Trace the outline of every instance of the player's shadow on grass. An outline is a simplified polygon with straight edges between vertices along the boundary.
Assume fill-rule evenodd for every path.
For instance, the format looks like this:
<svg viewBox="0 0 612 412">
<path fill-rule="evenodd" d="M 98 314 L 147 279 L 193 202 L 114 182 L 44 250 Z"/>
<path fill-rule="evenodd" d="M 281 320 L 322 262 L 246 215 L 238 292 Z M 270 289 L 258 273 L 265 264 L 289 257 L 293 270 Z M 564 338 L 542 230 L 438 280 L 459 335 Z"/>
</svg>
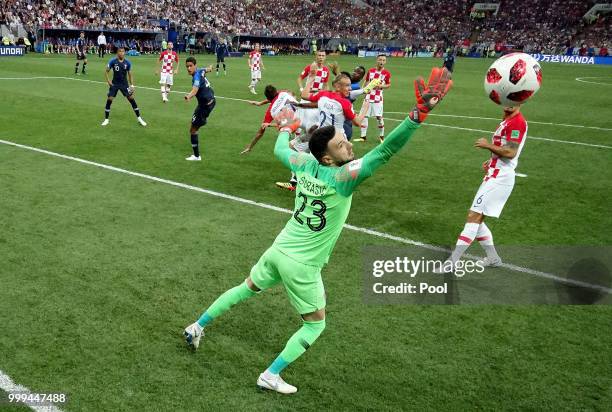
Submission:
<svg viewBox="0 0 612 412">
<path fill-rule="evenodd" d="M 573 265 L 568 272 L 567 279 L 571 282 L 555 282 L 555 286 L 557 291 L 558 303 L 562 304 L 585 305 L 589 305 L 596 304 L 609 294 L 606 291 L 589 286 L 581 286 L 587 284 L 601 287 L 609 289 L 612 284 L 612 278 L 609 268 L 603 263 L 596 258 L 588 257 L 580 260 Z"/>
</svg>

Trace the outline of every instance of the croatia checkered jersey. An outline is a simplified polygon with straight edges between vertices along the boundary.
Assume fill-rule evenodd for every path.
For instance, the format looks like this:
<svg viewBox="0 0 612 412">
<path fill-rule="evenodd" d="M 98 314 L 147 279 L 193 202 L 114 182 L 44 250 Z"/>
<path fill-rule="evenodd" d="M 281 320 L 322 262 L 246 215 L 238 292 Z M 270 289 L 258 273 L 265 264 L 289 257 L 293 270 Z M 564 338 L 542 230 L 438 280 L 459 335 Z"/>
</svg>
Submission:
<svg viewBox="0 0 612 412">
<path fill-rule="evenodd" d="M 159 61 L 162 61 L 162 67 L 161 72 L 167 74 L 173 72 L 173 64 L 175 61 L 178 65 L 179 60 L 178 55 L 175 51 L 165 50 L 160 54 Z"/>
<path fill-rule="evenodd" d="M 278 115 L 282 109 L 286 106 L 290 106 L 295 112 L 296 108 L 295 104 L 298 103 L 294 96 L 289 91 L 285 90 L 281 90 L 272 100 L 269 105 L 266 111 L 264 118 L 264 123 L 270 123 L 273 121 L 274 117 Z"/>
<path fill-rule="evenodd" d="M 351 120 L 355 119 L 355 115 L 352 104 L 348 98 L 342 96 L 336 92 L 333 92 L 324 90 L 310 96 L 308 100 L 318 103 L 319 117 L 319 127 L 322 127 L 331 125 L 340 130 L 343 130 L 343 126 L 345 119 Z"/>
<path fill-rule="evenodd" d="M 484 178 L 485 181 L 492 179 L 497 183 L 510 185 L 514 183 L 515 173 L 515 169 L 518 163 L 518 159 L 523 148 L 527 137 L 528 124 L 520 111 L 518 114 L 501 122 L 493 135 L 492 142 L 496 146 L 503 146 L 510 142 L 518 144 L 518 149 L 515 157 L 511 159 L 502 157 L 492 153 L 487 173 Z"/>
<path fill-rule="evenodd" d="M 390 86 L 391 73 L 385 69 L 379 70 L 375 68 L 371 68 L 368 72 L 365 81 L 366 84 L 375 79 L 381 79 L 382 83 Z M 367 102 L 374 102 L 378 103 L 383 101 L 383 90 L 381 89 L 378 90 L 374 89 L 366 96 Z"/>
<path fill-rule="evenodd" d="M 311 92 L 314 93 L 325 89 L 325 84 L 327 84 L 329 80 L 330 76 L 330 71 L 327 66 L 320 67 L 322 68 L 317 68 L 311 88 Z M 302 80 L 309 76 L 311 69 L 311 65 L 307 65 L 303 70 L 300 75 L 300 77 Z"/>
<path fill-rule="evenodd" d="M 253 71 L 260 71 L 261 69 L 261 52 L 259 52 L 254 50 L 250 52 L 249 56 L 249 60 L 252 72 Z"/>
</svg>

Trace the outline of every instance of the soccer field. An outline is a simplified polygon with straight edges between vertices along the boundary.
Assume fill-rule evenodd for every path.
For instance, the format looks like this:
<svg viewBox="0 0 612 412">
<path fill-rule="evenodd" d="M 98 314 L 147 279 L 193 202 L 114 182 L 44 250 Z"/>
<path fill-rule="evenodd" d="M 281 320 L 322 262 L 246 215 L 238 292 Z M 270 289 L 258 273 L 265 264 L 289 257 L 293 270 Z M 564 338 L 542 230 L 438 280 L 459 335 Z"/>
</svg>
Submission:
<svg viewBox="0 0 612 412">
<path fill-rule="evenodd" d="M 323 274 L 328 299 L 327 328 L 313 347 L 283 374 L 300 389 L 292 398 L 256 390 L 255 381 L 301 323 L 280 287 L 239 305 L 210 325 L 197 353 L 186 350 L 181 333 L 220 293 L 242 281 L 290 217 L 295 194 L 277 189 L 273 182 L 288 179 L 288 172 L 272 154 L 276 133 L 270 129 L 249 155 L 239 155 L 259 127 L 266 107 L 253 107 L 244 101 L 262 99 L 265 84 L 296 90 L 296 76 L 311 59 L 307 57 L 267 57 L 258 96 L 248 93 L 249 73 L 246 59 L 228 59 L 228 76 L 208 77 L 219 99 L 207 125 L 199 130 L 203 162 L 190 163 L 189 123 L 196 102 L 184 102 L 181 93 L 172 93 L 168 104 L 161 103 L 155 57 L 130 57 L 136 88 L 135 98 L 148 127 L 139 126 L 129 104 L 120 94 L 113 103 L 109 126 L 101 128 L 107 89 L 103 75 L 105 60 L 90 55 L 87 76 L 73 76 L 74 56 L 33 56 L 0 59 L 0 314 L 0 371 L 34 392 L 67 392 L 66 411 L 348 410 L 612 410 L 612 310 L 607 305 L 495 305 L 489 289 L 467 288 L 463 301 L 488 305 L 373 305 L 363 302 L 363 256 L 365 247 L 404 248 L 412 254 L 454 244 L 482 176 L 481 165 L 489 153 L 472 147 L 477 137 L 490 137 L 502 113 L 483 93 L 483 76 L 492 60 L 459 59 L 455 66 L 453 90 L 400 154 L 357 191 L 346 228 Z M 522 110 L 529 124 L 529 137 L 519 160 L 517 183 L 500 219 L 487 220 L 498 244 L 519 250 L 564 246 L 611 246 L 610 197 L 612 193 L 612 70 L 602 66 L 543 64 L 543 88 Z M 388 133 L 414 104 L 412 80 L 440 64 L 440 60 L 390 58 L 387 67 L 393 76 L 391 88 L 385 92 L 385 127 Z M 502 266 L 487 273 L 513 285 L 502 292 L 519 302 L 525 294 L 535 295 L 553 281 L 532 274 L 549 269 L 535 256 L 503 255 L 505 261 L 527 271 Z M 191 84 L 182 56 L 173 91 L 188 92 Z M 376 121 L 370 121 L 369 142 L 353 146 L 358 157 L 375 146 Z M 340 58 L 341 69 L 374 65 L 374 59 Z M 213 56 L 197 56 L 199 67 L 214 62 Z M 611 303 L 609 283 L 601 303 Z M 476 244 L 469 252 L 482 253 Z"/>
</svg>

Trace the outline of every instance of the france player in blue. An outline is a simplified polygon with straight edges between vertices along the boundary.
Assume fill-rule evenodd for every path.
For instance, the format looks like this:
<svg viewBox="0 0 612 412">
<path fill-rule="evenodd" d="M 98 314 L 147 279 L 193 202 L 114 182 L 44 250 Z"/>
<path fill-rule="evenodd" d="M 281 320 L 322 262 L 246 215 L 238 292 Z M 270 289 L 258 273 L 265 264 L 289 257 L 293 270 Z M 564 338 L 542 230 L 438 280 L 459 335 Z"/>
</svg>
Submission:
<svg viewBox="0 0 612 412">
<path fill-rule="evenodd" d="M 447 68 L 448 71 L 452 73 L 453 72 L 455 57 L 454 52 L 450 47 L 445 54 L 444 56 L 443 67 Z"/>
<path fill-rule="evenodd" d="M 226 66 L 224 59 L 229 50 L 225 40 L 221 40 L 220 42 L 216 44 L 216 46 L 215 50 L 217 59 L 216 66 L 216 74 L 218 77 L 219 73 L 219 63 L 222 63 L 223 65 L 224 74 L 227 75 Z"/>
<path fill-rule="evenodd" d="M 106 127 L 109 123 L 110 108 L 113 100 L 119 91 L 128 99 L 137 117 L 139 123 L 143 126 L 147 125 L 145 121 L 141 117 L 139 109 L 133 96 L 134 92 L 133 78 L 131 72 L 131 63 L 125 57 L 125 49 L 119 46 L 116 57 L 110 60 L 106 68 L 105 75 L 106 80 L 109 86 L 105 110 L 105 119 L 101 125 Z M 113 77 L 112 82 L 109 78 L 109 72 L 113 70 Z"/>
<path fill-rule="evenodd" d="M 86 74 L 86 67 L 87 63 L 86 52 L 86 41 L 84 32 L 80 32 L 80 35 L 75 44 L 76 50 L 76 60 L 77 58 L 74 74 L 78 74 L 79 61 L 83 59 L 82 74 Z"/>
<path fill-rule="evenodd" d="M 206 124 L 208 118 L 215 106 L 216 102 L 213 89 L 211 87 L 210 83 L 206 77 L 206 72 L 212 72 L 212 65 L 205 68 L 197 68 L 196 64 L 197 62 L 195 58 L 191 56 L 186 59 L 186 67 L 187 71 L 192 77 L 192 89 L 188 94 L 183 97 L 188 101 L 195 96 L 197 98 L 198 104 L 195 110 L 192 118 L 190 131 L 193 154 L 185 159 L 189 161 L 200 161 L 199 140 L 198 131 L 200 127 Z"/>
<path fill-rule="evenodd" d="M 351 75 L 347 71 L 342 73 L 346 75 L 351 78 L 351 92 L 348 98 L 353 104 L 357 99 L 357 97 L 364 93 L 352 93 L 360 90 L 361 88 L 360 84 L 362 80 L 366 73 L 365 67 L 361 66 L 357 66 Z M 351 120 L 345 119 L 343 127 L 347 140 L 351 140 L 353 132 L 353 125 Z"/>
</svg>

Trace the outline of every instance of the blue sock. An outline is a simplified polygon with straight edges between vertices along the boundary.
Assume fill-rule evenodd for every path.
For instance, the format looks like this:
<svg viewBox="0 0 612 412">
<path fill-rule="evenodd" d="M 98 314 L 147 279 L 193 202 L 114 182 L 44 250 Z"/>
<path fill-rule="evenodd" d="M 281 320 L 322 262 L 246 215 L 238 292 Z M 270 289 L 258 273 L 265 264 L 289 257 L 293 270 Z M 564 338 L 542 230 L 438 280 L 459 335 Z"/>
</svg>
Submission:
<svg viewBox="0 0 612 412">
<path fill-rule="evenodd" d="M 194 156 L 198 157 L 200 156 L 199 147 L 199 137 L 197 133 L 195 134 L 191 134 L 191 143 L 194 155 Z"/>
<path fill-rule="evenodd" d="M 204 327 L 212 321 L 214 319 L 207 313 L 209 312 L 205 312 L 198 320 L 197 322 L 202 328 Z"/>
<path fill-rule="evenodd" d="M 268 368 L 269 371 L 274 374 L 280 374 L 282 370 L 286 368 L 289 364 L 290 363 L 286 361 L 279 355 Z"/>
</svg>

